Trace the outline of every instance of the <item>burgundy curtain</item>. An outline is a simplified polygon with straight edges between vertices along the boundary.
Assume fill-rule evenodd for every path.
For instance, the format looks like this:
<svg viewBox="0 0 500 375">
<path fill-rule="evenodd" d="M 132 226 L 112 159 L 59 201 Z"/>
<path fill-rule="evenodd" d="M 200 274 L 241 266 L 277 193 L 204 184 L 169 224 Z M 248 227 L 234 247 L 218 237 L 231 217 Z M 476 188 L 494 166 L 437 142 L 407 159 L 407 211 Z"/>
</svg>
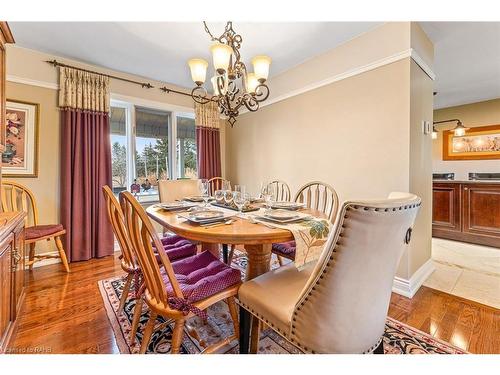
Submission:
<svg viewBox="0 0 500 375">
<path fill-rule="evenodd" d="M 208 179 L 221 176 L 221 162 L 220 139 L 220 132 L 218 128 L 201 126 L 197 126 L 196 129 L 197 154 L 198 164 L 198 177 L 201 178 Z"/>
<path fill-rule="evenodd" d="M 72 108 L 61 108 L 61 220 L 67 232 L 64 238 L 64 244 L 70 261 L 80 261 L 113 254 L 114 244 L 112 229 L 108 219 L 102 189 L 103 184 L 111 186 L 111 159 L 109 114 L 105 112 L 84 110 Z"/>
</svg>

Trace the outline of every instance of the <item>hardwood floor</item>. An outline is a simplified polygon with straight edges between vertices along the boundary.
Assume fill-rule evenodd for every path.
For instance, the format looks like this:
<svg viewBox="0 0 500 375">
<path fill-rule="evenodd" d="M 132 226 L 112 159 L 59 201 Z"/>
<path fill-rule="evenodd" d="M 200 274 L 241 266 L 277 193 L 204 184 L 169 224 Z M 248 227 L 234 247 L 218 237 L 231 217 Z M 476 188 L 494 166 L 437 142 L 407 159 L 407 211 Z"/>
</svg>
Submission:
<svg viewBox="0 0 500 375">
<path fill-rule="evenodd" d="M 122 274 L 117 256 L 71 264 L 71 273 L 67 274 L 60 264 L 36 268 L 29 274 L 26 298 L 17 329 L 16 335 L 9 348 L 10 353 L 118 353 L 118 349 L 105 312 L 97 284 L 98 280 Z M 412 300 L 393 293 L 389 312 L 390 316 L 400 321 L 474 353 L 500 353 L 500 310 L 492 308 L 429 288 L 423 286 Z"/>
</svg>

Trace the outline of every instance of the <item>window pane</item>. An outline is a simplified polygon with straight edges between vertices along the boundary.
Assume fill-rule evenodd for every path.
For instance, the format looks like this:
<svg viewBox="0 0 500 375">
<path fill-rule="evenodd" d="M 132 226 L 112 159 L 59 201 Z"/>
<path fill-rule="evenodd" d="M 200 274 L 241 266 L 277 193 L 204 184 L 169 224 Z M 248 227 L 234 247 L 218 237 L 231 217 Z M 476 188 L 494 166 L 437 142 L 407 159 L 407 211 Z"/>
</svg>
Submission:
<svg viewBox="0 0 500 375">
<path fill-rule="evenodd" d="M 178 174 L 179 178 L 197 178 L 197 160 L 196 145 L 195 122 L 194 118 L 184 117 L 179 116 L 177 119 L 177 148 Z"/>
<path fill-rule="evenodd" d="M 136 176 L 137 184 L 141 185 L 140 198 L 141 202 L 158 199 L 158 180 L 170 178 L 169 167 L 168 144 L 169 125 L 170 113 L 162 111 L 140 107 L 136 107 L 136 134 L 135 143 L 136 147 L 135 164 Z"/>
<path fill-rule="evenodd" d="M 113 190 L 116 194 L 120 191 L 126 189 L 127 185 L 127 145 L 126 122 L 126 112 L 124 108 L 115 107 L 111 107 L 110 120 L 111 133 L 110 136 L 111 140 L 112 166 L 112 184 Z"/>
</svg>

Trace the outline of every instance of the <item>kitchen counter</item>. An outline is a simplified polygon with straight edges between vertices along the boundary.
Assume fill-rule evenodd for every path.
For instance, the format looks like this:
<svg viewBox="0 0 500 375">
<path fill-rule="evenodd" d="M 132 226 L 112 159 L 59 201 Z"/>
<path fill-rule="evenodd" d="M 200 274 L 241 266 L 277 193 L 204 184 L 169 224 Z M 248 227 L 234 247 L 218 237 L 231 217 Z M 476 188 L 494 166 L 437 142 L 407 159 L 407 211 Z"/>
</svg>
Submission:
<svg viewBox="0 0 500 375">
<path fill-rule="evenodd" d="M 449 183 L 468 184 L 476 184 L 474 183 L 481 184 L 500 184 L 500 180 L 443 180 L 433 179 L 433 183 Z"/>
</svg>

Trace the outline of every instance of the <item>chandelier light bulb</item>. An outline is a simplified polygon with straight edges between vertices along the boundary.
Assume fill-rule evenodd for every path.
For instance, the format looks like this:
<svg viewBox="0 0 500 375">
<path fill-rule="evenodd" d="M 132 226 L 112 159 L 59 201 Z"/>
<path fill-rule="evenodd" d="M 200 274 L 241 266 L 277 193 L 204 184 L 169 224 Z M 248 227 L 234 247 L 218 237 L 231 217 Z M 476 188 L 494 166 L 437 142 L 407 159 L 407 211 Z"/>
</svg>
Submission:
<svg viewBox="0 0 500 375">
<path fill-rule="evenodd" d="M 259 82 L 263 83 L 267 80 L 269 73 L 269 69 L 271 62 L 271 58 L 267 56 L 261 55 L 259 56 L 255 56 L 252 60 L 252 64 L 254 69 L 255 75 Z"/>
<path fill-rule="evenodd" d="M 192 80 L 199 86 L 200 86 L 205 82 L 206 78 L 206 74 L 208 66 L 208 62 L 202 59 L 194 58 L 196 59 L 190 59 L 188 62 L 189 68 L 190 66 L 191 76 Z"/>
<path fill-rule="evenodd" d="M 246 79 L 246 91 L 251 94 L 255 94 L 256 88 L 259 84 L 259 82 L 255 74 L 256 73 L 248 73 Z"/>
<path fill-rule="evenodd" d="M 213 64 L 216 71 L 220 74 L 224 74 L 228 69 L 232 52 L 232 48 L 228 45 L 220 43 L 215 43 L 217 44 L 212 45 L 210 49 L 213 59 Z"/>
</svg>

